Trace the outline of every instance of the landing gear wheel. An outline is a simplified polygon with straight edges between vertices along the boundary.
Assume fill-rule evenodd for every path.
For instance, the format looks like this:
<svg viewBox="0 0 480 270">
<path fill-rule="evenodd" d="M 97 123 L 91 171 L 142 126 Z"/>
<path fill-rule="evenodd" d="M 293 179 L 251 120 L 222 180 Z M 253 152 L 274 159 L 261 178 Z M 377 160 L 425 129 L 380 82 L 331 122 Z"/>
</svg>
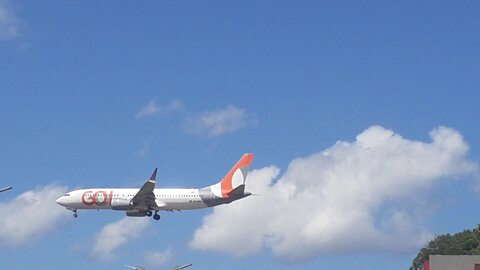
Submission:
<svg viewBox="0 0 480 270">
<path fill-rule="evenodd" d="M 146 211 L 145 214 L 145 215 L 149 217 L 152 216 L 152 211 L 148 210 L 150 211 Z"/>
<path fill-rule="evenodd" d="M 157 213 L 154 214 L 156 215 L 153 215 L 154 220 L 158 220 L 156 221 L 160 220 L 160 215 Z"/>
<path fill-rule="evenodd" d="M 73 217 L 76 218 L 78 217 L 77 210 L 78 209 L 74 209 L 72 210 L 73 212 Z"/>
</svg>

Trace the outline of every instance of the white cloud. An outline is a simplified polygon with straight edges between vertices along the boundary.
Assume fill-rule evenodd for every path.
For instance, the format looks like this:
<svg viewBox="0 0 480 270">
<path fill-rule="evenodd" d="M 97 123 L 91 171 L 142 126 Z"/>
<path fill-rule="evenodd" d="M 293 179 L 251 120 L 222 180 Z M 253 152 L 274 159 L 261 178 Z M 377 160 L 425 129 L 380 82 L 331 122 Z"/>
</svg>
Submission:
<svg viewBox="0 0 480 270">
<path fill-rule="evenodd" d="M 108 261 L 114 258 L 114 252 L 123 245 L 139 237 L 144 234 L 144 230 L 149 226 L 149 219 L 144 218 L 124 217 L 124 218 L 116 222 L 105 225 L 95 237 L 95 243 L 90 253 L 90 256 L 99 260 Z"/>
<path fill-rule="evenodd" d="M 163 113 L 168 113 L 183 110 L 184 106 L 183 102 L 180 100 L 174 100 L 165 106 L 162 106 L 158 105 L 158 98 L 153 98 L 155 99 L 150 100 L 140 111 L 135 114 L 135 118 L 139 119 L 142 118 L 148 117 L 156 114 Z"/>
<path fill-rule="evenodd" d="M 154 252 L 150 252 L 145 255 L 145 258 L 151 265 L 156 266 L 161 266 L 169 262 L 173 257 L 173 255 L 172 248 L 167 248 L 166 250 L 162 251 Z"/>
<path fill-rule="evenodd" d="M 225 133 L 229 133 L 237 131 L 245 127 L 250 124 L 255 123 L 256 119 L 244 110 L 228 104 L 227 108 L 205 112 L 195 117 L 188 118 L 185 123 L 185 131 L 192 133 L 205 134 L 212 137 L 219 136 Z"/>
<path fill-rule="evenodd" d="M 146 140 L 144 143 L 143 147 L 137 150 L 135 153 L 138 157 L 142 157 L 142 158 L 147 156 L 147 155 L 150 150 L 151 145 L 151 141 L 150 140 Z"/>
<path fill-rule="evenodd" d="M 71 220 L 71 215 L 64 208 L 57 205 L 55 200 L 66 192 L 66 188 L 61 186 L 49 185 L 38 189 L 28 191 L 20 195 L 12 201 L 5 203 L 0 203 L 0 248 L 20 246 L 28 244 L 55 229 L 64 221 Z"/>
<path fill-rule="evenodd" d="M 14 11 L 10 5 L 7 0 L 0 0 L 0 40 L 7 40 L 15 38 L 18 36 L 19 26 L 19 21 Z"/>
<path fill-rule="evenodd" d="M 262 248 L 265 237 L 265 216 L 270 215 L 269 210 L 269 205 L 275 202 L 270 202 L 271 182 L 278 175 L 279 169 L 272 166 L 258 170 L 254 170 L 248 174 L 247 187 L 253 193 L 260 195 L 241 200 L 228 205 L 228 207 L 215 207 L 213 213 L 204 218 L 203 224 L 202 228 L 196 230 L 191 246 L 194 248 L 212 250 L 223 252 L 237 256 L 251 255 L 257 252 Z"/>
<path fill-rule="evenodd" d="M 338 142 L 325 151 L 293 160 L 284 174 L 274 183 L 279 171 L 277 167 L 269 167 L 253 171 L 248 177 L 247 187 L 250 191 L 261 195 L 241 200 L 230 205 L 215 208 L 213 213 L 205 217 L 201 228 L 197 229 L 190 244 L 192 248 L 219 251 L 237 256 L 255 254 L 265 247 L 284 260 L 294 261 L 308 259 L 327 254 L 371 251 L 394 252 L 414 251 L 432 236 L 424 227 L 421 213 L 423 196 L 420 192 L 433 186 L 442 180 L 466 174 L 478 172 L 478 166 L 467 158 L 468 147 L 460 133 L 452 129 L 440 127 L 429 133 L 432 141 L 427 143 L 405 139 L 391 131 L 379 126 L 373 126 L 360 133 L 354 142 Z"/>
<path fill-rule="evenodd" d="M 135 116 L 137 119 L 140 118 L 146 117 L 157 113 L 159 110 L 160 109 L 158 105 L 157 104 L 157 99 L 152 99 L 154 100 L 150 100 Z"/>
</svg>

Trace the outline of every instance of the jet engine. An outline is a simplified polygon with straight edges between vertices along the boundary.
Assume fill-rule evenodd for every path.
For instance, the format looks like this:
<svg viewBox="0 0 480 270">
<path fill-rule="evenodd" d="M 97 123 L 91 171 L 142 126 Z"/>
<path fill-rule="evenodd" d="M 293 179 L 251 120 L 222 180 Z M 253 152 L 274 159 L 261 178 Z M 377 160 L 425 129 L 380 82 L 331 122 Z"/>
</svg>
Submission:
<svg viewBox="0 0 480 270">
<path fill-rule="evenodd" d="M 146 212 L 145 211 L 137 210 L 127 210 L 126 213 L 127 216 L 134 217 L 142 217 L 146 215 Z"/>
<path fill-rule="evenodd" d="M 117 198 L 113 198 L 111 202 L 111 206 L 113 210 L 127 210 L 130 208 L 131 204 L 130 200 L 129 199 Z"/>
</svg>

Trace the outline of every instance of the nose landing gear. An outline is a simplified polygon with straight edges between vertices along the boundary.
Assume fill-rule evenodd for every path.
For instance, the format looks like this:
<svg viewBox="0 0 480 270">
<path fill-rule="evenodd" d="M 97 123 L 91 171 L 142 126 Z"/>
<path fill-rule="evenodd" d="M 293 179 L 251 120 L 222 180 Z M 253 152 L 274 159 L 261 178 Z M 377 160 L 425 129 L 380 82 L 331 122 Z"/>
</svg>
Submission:
<svg viewBox="0 0 480 270">
<path fill-rule="evenodd" d="M 77 210 L 78 209 L 72 209 L 73 213 L 73 218 L 77 218 L 78 217 Z"/>
</svg>

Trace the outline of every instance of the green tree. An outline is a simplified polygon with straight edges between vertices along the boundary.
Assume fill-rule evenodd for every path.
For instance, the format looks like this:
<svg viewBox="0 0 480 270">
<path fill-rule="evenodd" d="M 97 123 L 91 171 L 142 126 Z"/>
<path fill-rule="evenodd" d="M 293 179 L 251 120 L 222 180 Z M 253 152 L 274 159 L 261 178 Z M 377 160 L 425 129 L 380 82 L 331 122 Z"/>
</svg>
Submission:
<svg viewBox="0 0 480 270">
<path fill-rule="evenodd" d="M 480 255 L 480 224 L 474 230 L 463 230 L 465 231 L 453 235 L 447 234 L 437 236 L 421 249 L 413 261 L 410 270 L 423 270 L 424 261 L 428 260 L 428 255 Z"/>
</svg>

